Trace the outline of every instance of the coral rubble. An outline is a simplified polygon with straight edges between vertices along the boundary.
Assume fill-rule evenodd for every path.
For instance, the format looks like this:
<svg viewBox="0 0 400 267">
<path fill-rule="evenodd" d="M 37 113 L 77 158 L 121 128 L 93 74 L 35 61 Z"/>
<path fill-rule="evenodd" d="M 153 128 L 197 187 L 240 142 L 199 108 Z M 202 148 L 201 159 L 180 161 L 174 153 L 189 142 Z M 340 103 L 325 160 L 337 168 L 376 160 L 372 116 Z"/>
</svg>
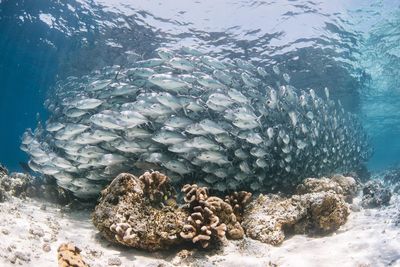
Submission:
<svg viewBox="0 0 400 267">
<path fill-rule="evenodd" d="M 363 191 L 363 196 L 362 201 L 361 203 L 364 208 L 373 208 L 380 207 L 384 205 L 388 205 L 390 201 L 392 194 L 389 188 L 385 187 L 381 181 L 379 180 L 371 180 L 365 184 L 362 191 Z"/>
</svg>

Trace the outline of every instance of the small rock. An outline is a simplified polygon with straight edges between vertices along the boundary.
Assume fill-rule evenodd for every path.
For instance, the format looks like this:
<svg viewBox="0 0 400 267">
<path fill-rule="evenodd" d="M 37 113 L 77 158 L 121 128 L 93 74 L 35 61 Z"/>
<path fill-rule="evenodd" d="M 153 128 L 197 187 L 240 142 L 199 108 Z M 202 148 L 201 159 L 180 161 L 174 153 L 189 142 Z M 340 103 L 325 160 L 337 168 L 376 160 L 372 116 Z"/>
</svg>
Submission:
<svg viewBox="0 0 400 267">
<path fill-rule="evenodd" d="M 30 259 L 30 255 L 29 253 L 25 253 L 18 251 L 17 250 L 14 254 L 16 258 L 22 261 L 28 262 L 32 259 Z"/>
<path fill-rule="evenodd" d="M 103 252 L 98 250 L 93 249 L 89 249 L 88 247 L 87 252 L 87 254 L 95 258 L 98 258 L 102 256 L 103 254 Z"/>
<path fill-rule="evenodd" d="M 45 233 L 44 234 L 44 230 L 41 227 L 36 225 L 32 225 L 30 229 L 29 228 L 29 233 L 35 236 L 42 237 L 43 237 Z"/>
<path fill-rule="evenodd" d="M 47 243 L 45 243 L 45 245 L 44 243 L 42 247 L 43 251 L 48 252 L 52 251 L 51 250 L 51 248 L 49 244 Z"/>
<path fill-rule="evenodd" d="M 108 261 L 108 265 L 111 266 L 120 266 L 122 263 L 120 259 L 121 258 L 115 257 L 111 258 L 109 258 Z"/>
<path fill-rule="evenodd" d="M 17 257 L 14 255 L 12 255 L 8 257 L 8 259 L 11 263 L 15 264 L 17 260 Z"/>
<path fill-rule="evenodd" d="M 350 210 L 354 212 L 359 212 L 361 209 L 359 205 L 353 203 L 353 204 L 350 205 Z"/>
<path fill-rule="evenodd" d="M 45 211 L 47 208 L 48 207 L 44 204 L 43 203 L 40 207 L 40 209 Z"/>
<path fill-rule="evenodd" d="M 7 235 L 11 232 L 7 229 L 2 229 L 1 232 L 5 235 Z"/>
<path fill-rule="evenodd" d="M 184 259 L 188 258 L 188 257 L 193 255 L 193 252 L 185 249 L 184 249 L 180 251 L 179 251 L 177 255 L 179 258 Z"/>
</svg>

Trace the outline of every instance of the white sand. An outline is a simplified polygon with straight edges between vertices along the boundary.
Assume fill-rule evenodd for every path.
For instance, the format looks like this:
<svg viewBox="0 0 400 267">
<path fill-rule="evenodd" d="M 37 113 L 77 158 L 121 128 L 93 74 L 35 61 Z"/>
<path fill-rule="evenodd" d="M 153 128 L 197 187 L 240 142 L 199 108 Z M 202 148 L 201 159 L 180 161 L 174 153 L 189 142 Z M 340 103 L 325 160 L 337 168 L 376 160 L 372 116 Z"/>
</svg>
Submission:
<svg viewBox="0 0 400 267">
<path fill-rule="evenodd" d="M 247 238 L 241 241 L 227 241 L 226 245 L 221 251 L 210 253 L 193 250 L 193 255 L 186 260 L 179 256 L 178 251 L 150 253 L 114 246 L 103 240 L 98 234 L 90 220 L 90 212 L 86 211 L 67 213 L 63 212 L 55 205 L 30 199 L 26 200 L 15 199 L 0 204 L 0 266 L 57 266 L 56 253 L 58 246 L 64 242 L 73 241 L 82 251 L 82 255 L 87 263 L 91 266 L 109 266 L 109 261 L 121 261 L 121 266 L 185 266 L 189 265 L 198 266 L 268 266 L 274 263 L 278 266 L 305 266 L 309 267 L 318 266 L 352 267 L 359 266 L 400 266 L 400 225 L 395 226 L 396 217 L 400 222 L 400 197 L 393 197 L 391 205 L 382 209 L 361 210 L 360 212 L 352 212 L 347 223 L 336 233 L 330 236 L 319 238 L 315 238 L 299 235 L 291 237 L 278 247 L 267 245 Z M 51 248 L 50 252 L 45 252 L 43 247 L 47 243 Z M 41 205 L 46 205 L 46 210 L 41 209 Z"/>
</svg>

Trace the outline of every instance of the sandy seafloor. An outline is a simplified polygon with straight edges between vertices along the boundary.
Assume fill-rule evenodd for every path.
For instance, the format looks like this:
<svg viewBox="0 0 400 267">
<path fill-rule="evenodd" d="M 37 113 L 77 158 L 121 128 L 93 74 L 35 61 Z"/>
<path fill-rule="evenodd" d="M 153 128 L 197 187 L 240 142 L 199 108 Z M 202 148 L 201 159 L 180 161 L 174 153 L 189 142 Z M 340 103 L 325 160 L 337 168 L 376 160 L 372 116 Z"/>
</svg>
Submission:
<svg viewBox="0 0 400 267">
<path fill-rule="evenodd" d="M 356 266 L 400 266 L 400 196 L 392 196 L 391 205 L 380 209 L 371 209 L 352 212 L 347 223 L 334 234 L 324 237 L 310 237 L 299 235 L 289 237 L 281 246 L 275 247 L 247 238 L 240 241 L 226 241 L 224 247 L 220 250 L 207 253 L 194 249 L 191 256 L 184 258 L 185 252 L 177 250 L 166 252 L 146 253 L 142 251 L 111 245 L 100 237 L 90 219 L 90 211 L 66 211 L 51 203 L 30 199 L 23 200 L 15 198 L 0 204 L 0 266 L 57 266 L 57 248 L 61 243 L 71 241 L 82 250 L 81 254 L 86 262 L 91 266 L 127 266 L 131 267 L 146 266 L 279 266 L 333 266 L 337 267 Z"/>
</svg>

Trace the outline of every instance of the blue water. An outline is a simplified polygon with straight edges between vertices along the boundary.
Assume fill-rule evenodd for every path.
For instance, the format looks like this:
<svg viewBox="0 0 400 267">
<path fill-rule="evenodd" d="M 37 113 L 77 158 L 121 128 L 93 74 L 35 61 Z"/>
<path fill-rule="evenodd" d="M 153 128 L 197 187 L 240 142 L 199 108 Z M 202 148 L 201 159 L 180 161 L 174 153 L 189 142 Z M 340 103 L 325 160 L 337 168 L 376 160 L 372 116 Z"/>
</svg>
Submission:
<svg viewBox="0 0 400 267">
<path fill-rule="evenodd" d="M 227 0 L 189 1 L 185 0 L 153 1 L 115 0 L 44 1 L 0 0 L 0 124 L 0 162 L 13 170 L 21 169 L 19 163 L 27 160 L 26 156 L 19 148 L 21 135 L 26 128 L 34 128 L 39 120 L 46 120 L 46 113 L 43 103 L 54 82 L 70 75 L 81 75 L 106 65 L 123 64 L 126 60 L 126 51 L 134 51 L 146 58 L 151 57 L 157 47 L 197 46 L 217 57 L 243 58 L 265 66 L 278 65 L 281 70 L 291 74 L 291 83 L 298 88 L 314 88 L 319 94 L 324 87 L 330 88 L 333 97 L 341 100 L 346 109 L 360 116 L 371 138 L 375 153 L 369 163 L 370 169 L 382 168 L 399 161 L 400 151 L 400 104 L 400 60 L 400 10 L 398 1 L 349 0 L 325 1 L 253 1 Z"/>
</svg>

